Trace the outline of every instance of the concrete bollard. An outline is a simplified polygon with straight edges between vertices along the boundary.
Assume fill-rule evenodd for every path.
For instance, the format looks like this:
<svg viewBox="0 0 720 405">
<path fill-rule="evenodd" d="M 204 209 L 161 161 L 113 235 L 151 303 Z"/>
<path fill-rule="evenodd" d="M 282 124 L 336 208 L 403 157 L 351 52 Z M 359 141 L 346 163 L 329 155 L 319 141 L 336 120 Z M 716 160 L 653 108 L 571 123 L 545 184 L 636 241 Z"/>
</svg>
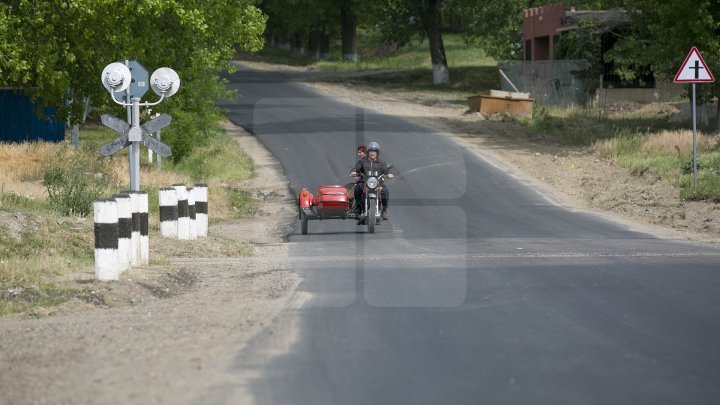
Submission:
<svg viewBox="0 0 720 405">
<path fill-rule="evenodd" d="M 94 201 L 93 205 L 95 245 L 95 272 L 97 280 L 118 280 L 120 272 L 118 265 L 118 224 L 117 201 L 110 199 Z"/>
<path fill-rule="evenodd" d="M 189 239 L 193 240 L 197 239 L 196 218 L 196 209 L 194 195 L 194 188 L 190 187 L 186 190 L 188 190 L 188 208 L 190 221 L 189 232 Z"/>
<path fill-rule="evenodd" d="M 178 239 L 185 240 L 190 240 L 190 222 L 187 189 L 184 184 L 175 184 L 171 186 L 177 191 L 178 205 L 178 234 L 177 232 Z"/>
<path fill-rule="evenodd" d="M 140 242 L 140 231 L 139 192 L 133 191 L 126 191 L 130 195 L 131 203 L 131 244 L 131 265 L 136 266 L 141 265 L 140 250 L 141 249 Z"/>
<path fill-rule="evenodd" d="M 196 215 L 196 221 L 197 237 L 208 237 L 208 186 L 205 184 L 195 184 L 193 188 L 195 197 Z"/>
<path fill-rule="evenodd" d="M 149 206 L 148 193 L 143 191 L 138 193 L 139 197 L 139 202 L 138 200 L 139 208 L 140 232 L 140 265 L 149 265 L 149 227 L 148 216 Z"/>
<path fill-rule="evenodd" d="M 131 254 L 132 216 L 130 195 L 125 193 L 120 193 L 112 196 L 117 203 L 118 223 L 118 265 L 121 272 L 128 270 L 131 266 Z"/>
<path fill-rule="evenodd" d="M 173 188 L 169 187 L 167 188 L 161 188 L 159 191 L 160 226 L 161 236 L 175 238 L 178 236 L 178 204 L 177 191 Z"/>
</svg>

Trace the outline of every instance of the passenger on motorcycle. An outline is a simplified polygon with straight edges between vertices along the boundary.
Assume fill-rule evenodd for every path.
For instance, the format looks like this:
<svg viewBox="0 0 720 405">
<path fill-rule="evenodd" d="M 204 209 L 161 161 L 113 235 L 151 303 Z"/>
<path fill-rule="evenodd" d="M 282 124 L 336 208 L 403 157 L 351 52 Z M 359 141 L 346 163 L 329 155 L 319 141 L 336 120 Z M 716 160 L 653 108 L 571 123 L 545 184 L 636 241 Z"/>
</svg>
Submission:
<svg viewBox="0 0 720 405">
<path fill-rule="evenodd" d="M 353 210 L 358 211 L 360 210 L 360 202 L 354 199 L 354 191 L 356 184 L 363 180 L 357 177 L 355 182 L 346 184 L 346 187 L 349 197 L 353 203 Z M 357 152 L 358 160 L 355 165 L 367 157 L 367 150 L 366 145 L 362 144 L 357 147 Z"/>
<path fill-rule="evenodd" d="M 358 177 L 362 174 L 374 171 L 378 171 L 382 174 L 386 174 L 386 178 L 391 179 L 394 175 L 388 172 L 386 163 L 379 159 L 380 148 L 376 142 L 370 142 L 367 147 L 367 157 L 358 161 L 350 175 Z M 387 210 L 389 199 L 389 190 L 385 183 L 382 187 L 381 197 L 382 209 L 382 218 L 387 221 L 388 218 Z M 354 197 L 356 202 L 358 202 L 356 207 L 361 207 L 362 201 L 362 193 L 364 186 L 364 182 L 362 178 L 355 184 Z"/>
<path fill-rule="evenodd" d="M 367 156 L 367 149 L 365 145 L 359 145 L 357 149 L 358 161 L 365 159 Z"/>
<path fill-rule="evenodd" d="M 352 175 L 357 177 L 354 183 L 349 183 L 345 185 L 348 191 L 348 195 L 353 203 L 353 210 L 358 213 L 361 209 L 360 201 L 355 199 L 355 185 L 362 180 L 359 176 Z M 363 159 L 367 158 L 367 148 L 363 145 L 358 145 L 358 159 L 355 165 L 357 165 Z"/>
</svg>

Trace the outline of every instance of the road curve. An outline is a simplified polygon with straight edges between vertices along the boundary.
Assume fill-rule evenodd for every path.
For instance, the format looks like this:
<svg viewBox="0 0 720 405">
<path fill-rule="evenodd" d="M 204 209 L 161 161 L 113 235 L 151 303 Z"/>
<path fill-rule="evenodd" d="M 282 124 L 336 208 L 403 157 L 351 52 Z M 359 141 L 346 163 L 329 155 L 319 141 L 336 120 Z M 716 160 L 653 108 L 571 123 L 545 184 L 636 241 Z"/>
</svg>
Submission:
<svg viewBox="0 0 720 405">
<path fill-rule="evenodd" d="M 350 221 L 311 221 L 309 235 L 300 235 L 299 224 L 289 239 L 292 267 L 305 278 L 298 293 L 308 299 L 281 314 L 265 332 L 237 354 L 223 382 L 197 398 L 198 403 L 233 403 L 249 395 L 259 404 L 711 404 L 720 402 L 720 250 L 683 241 L 665 240 L 583 212 L 557 205 L 533 188 L 458 146 L 446 135 L 376 111 L 362 110 L 340 100 L 327 99 L 295 82 L 293 75 L 276 72 L 257 72 L 240 65 L 240 71 L 228 77 L 230 87 L 238 89 L 242 97 L 223 105 L 232 121 L 251 131 L 281 162 L 292 189 L 348 182 L 356 144 L 378 141 L 383 159 L 395 165 L 399 177 L 391 182 L 391 220 L 380 225 L 373 236 Z"/>
</svg>

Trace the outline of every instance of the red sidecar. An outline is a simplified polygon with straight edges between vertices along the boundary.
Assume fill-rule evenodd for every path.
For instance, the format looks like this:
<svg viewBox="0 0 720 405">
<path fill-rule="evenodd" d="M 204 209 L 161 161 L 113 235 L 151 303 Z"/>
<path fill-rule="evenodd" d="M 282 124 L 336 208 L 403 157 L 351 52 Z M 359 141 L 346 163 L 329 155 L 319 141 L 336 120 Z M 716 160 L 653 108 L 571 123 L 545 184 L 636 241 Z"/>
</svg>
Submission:
<svg viewBox="0 0 720 405">
<path fill-rule="evenodd" d="M 315 194 L 311 193 L 308 189 L 304 188 L 300 190 L 298 199 L 299 211 L 299 218 L 301 221 L 301 230 L 303 235 L 307 234 L 308 230 L 308 220 L 337 219 L 356 219 L 357 215 L 351 211 L 351 206 L 354 184 L 336 185 L 322 186 L 318 187 Z"/>
</svg>

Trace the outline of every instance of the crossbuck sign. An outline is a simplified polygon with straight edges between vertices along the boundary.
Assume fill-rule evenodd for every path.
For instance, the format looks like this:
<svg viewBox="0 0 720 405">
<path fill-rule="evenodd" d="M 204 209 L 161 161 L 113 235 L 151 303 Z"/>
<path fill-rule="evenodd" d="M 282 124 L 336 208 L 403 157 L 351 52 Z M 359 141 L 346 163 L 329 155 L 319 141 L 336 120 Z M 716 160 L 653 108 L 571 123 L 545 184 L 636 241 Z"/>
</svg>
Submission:
<svg viewBox="0 0 720 405">
<path fill-rule="evenodd" d="M 151 134 L 169 125 L 172 118 L 169 114 L 162 114 L 155 118 L 138 127 L 133 127 L 129 124 L 121 119 L 110 114 L 105 114 L 100 117 L 103 124 L 121 134 L 119 137 L 101 146 L 100 151 L 101 155 L 108 157 L 116 153 L 131 144 L 131 142 L 140 142 L 145 146 L 163 157 L 167 157 L 171 156 L 171 148 L 166 144 L 151 136 Z"/>
</svg>

